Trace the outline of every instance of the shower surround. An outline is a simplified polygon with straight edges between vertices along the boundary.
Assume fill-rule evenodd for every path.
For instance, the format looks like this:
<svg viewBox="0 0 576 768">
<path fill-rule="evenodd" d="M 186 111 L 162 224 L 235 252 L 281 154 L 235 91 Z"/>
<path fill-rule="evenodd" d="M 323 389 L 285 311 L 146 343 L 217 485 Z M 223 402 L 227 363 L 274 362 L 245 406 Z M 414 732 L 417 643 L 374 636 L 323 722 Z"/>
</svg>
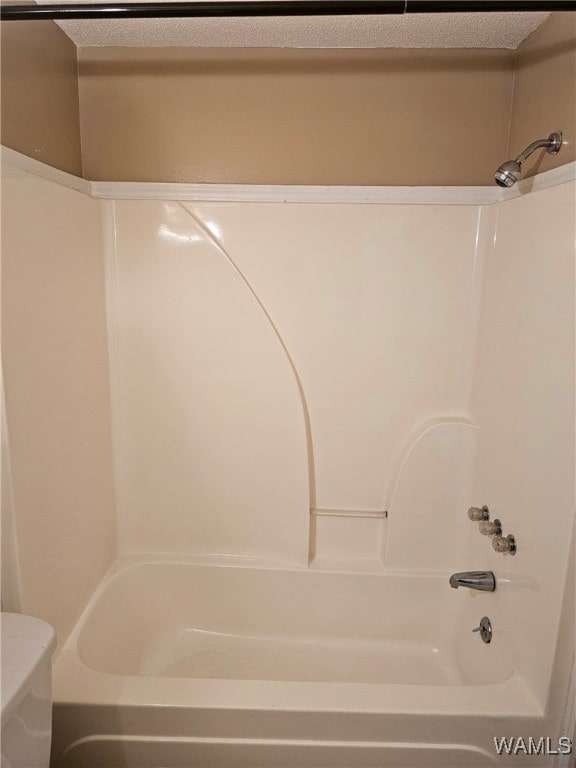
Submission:
<svg viewBox="0 0 576 768">
<path fill-rule="evenodd" d="M 55 667 L 54 766 L 126 766 L 415 766 L 464 768 L 511 764 L 496 755 L 493 736 L 558 736 L 570 673 L 573 591 L 569 565 L 574 510 L 574 167 L 549 177 L 550 186 L 500 200 L 487 188 L 393 189 L 367 193 L 361 189 L 323 190 L 260 190 L 260 201 L 239 201 L 236 188 L 218 189 L 219 202 L 208 202 L 187 185 L 89 185 L 77 192 L 38 177 L 40 166 L 20 165 L 13 153 L 5 182 L 7 271 L 14 302 L 29 293 L 41 247 L 59 240 L 75 205 L 101 213 L 83 226 L 69 258 L 85 239 L 100 242 L 105 274 L 116 545 L 107 549 L 110 569 L 69 588 L 76 602 L 58 618 L 58 591 L 36 582 L 25 548 L 32 532 L 20 526 L 24 607 L 56 622 L 61 641 Z M 26 406 L 15 386 L 28 361 L 35 329 L 27 329 L 5 358 L 8 422 L 15 481 L 15 520 L 27 510 L 18 508 L 18 473 L 26 464 Z M 484 504 L 518 540 L 517 556 L 498 555 L 466 515 L 468 506 Z M 494 594 L 450 590 L 449 574 L 468 569 L 494 570 L 498 584 Z M 30 234 L 25 213 L 56 200 L 60 214 Z M 471 631 L 487 614 L 495 634 L 489 646 Z M 85 542 L 79 572 L 88 569 L 90 545 Z M 514 765 L 533 764 L 534 758 L 518 756 Z M 54 578 L 74 579 L 71 569 Z M 301 202 L 279 202 L 283 194 Z"/>
</svg>

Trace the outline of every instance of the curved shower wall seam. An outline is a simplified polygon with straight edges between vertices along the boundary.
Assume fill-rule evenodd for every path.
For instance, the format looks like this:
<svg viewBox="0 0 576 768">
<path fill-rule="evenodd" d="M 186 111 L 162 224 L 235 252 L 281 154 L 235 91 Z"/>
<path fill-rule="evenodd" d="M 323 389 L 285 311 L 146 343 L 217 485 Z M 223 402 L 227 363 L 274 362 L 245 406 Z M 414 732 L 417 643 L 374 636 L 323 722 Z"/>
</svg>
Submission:
<svg viewBox="0 0 576 768">
<path fill-rule="evenodd" d="M 309 509 L 315 508 L 316 504 L 314 459 L 310 415 L 303 386 L 297 368 L 285 342 L 266 307 L 246 277 L 231 256 L 218 239 L 198 216 L 187 208 L 181 201 L 177 203 L 194 222 L 206 238 L 219 250 L 242 281 L 262 311 L 281 347 L 288 362 L 296 383 L 301 403 L 304 418 L 307 447 L 309 482 Z M 308 545 L 311 546 L 311 540 Z"/>
<path fill-rule="evenodd" d="M 418 443 L 429 432 L 441 426 L 454 425 L 479 429 L 478 424 L 470 417 L 448 415 L 444 414 L 426 419 L 415 426 L 407 433 L 396 455 L 386 496 L 385 506 L 389 513 L 393 509 L 397 490 L 404 468 L 408 459 Z M 384 541 L 381 552 L 382 562 L 386 564 L 388 553 L 388 544 Z"/>
<path fill-rule="evenodd" d="M 472 414 L 480 321 L 482 303 L 484 274 L 486 262 L 494 247 L 497 211 L 496 207 L 488 206 L 478 206 L 475 241 L 467 291 L 466 323 L 462 337 L 460 353 L 459 392 L 459 408 L 464 418 L 472 418 Z"/>
<path fill-rule="evenodd" d="M 457 411 L 451 414 L 434 415 L 414 425 L 398 443 L 388 486 L 384 490 L 384 507 L 389 513 L 393 506 L 398 485 L 406 462 L 416 445 L 426 433 L 438 426 L 452 424 L 479 428 L 472 415 L 474 376 L 477 354 L 477 339 L 482 298 L 483 277 L 487 251 L 493 248 L 496 223 L 495 212 L 491 206 L 479 205 L 477 211 L 474 250 L 468 283 L 468 294 L 466 315 L 467 319 L 461 342 L 458 396 L 459 401 Z M 384 542 L 382 549 L 382 560 L 386 563 L 387 547 Z"/>
</svg>

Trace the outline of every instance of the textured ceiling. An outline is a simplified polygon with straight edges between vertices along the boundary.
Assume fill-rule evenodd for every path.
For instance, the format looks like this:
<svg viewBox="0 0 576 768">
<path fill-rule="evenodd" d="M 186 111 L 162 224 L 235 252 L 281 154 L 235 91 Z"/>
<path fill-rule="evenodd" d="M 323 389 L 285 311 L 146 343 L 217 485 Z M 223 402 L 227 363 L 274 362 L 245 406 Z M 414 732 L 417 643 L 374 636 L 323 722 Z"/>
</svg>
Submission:
<svg viewBox="0 0 576 768">
<path fill-rule="evenodd" d="M 459 13 L 453 14 L 427 14 L 372 16 L 242 18 L 87 20 L 58 23 L 66 34 L 79 46 L 118 46 L 141 47 L 174 46 L 215 47 L 364 48 L 504 48 L 513 49 L 550 15 L 546 13 Z M 41 4 L 51 0 L 37 0 Z"/>
</svg>

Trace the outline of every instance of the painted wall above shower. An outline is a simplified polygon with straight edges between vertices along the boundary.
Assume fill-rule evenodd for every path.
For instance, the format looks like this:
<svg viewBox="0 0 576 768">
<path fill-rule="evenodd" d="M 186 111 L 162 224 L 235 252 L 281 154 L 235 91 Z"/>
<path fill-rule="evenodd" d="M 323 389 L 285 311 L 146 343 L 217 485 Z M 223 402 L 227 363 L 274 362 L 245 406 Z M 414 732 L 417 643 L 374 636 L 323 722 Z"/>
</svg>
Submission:
<svg viewBox="0 0 576 768">
<path fill-rule="evenodd" d="M 82 171 L 78 89 L 77 52 L 74 44 L 54 23 L 42 22 L 0 23 L 1 79 L 1 136 L 3 145 L 64 171 L 80 176 Z"/>
<path fill-rule="evenodd" d="M 448 185 L 491 184 L 491 172 L 506 156 L 513 77 L 513 53 L 506 50 L 346 50 L 139 48 L 79 48 L 79 78 L 84 174 L 92 180 L 325 185 Z"/>
<path fill-rule="evenodd" d="M 536 30 L 516 49 L 466 48 L 472 41 L 461 38 L 458 48 L 444 48 L 430 36 L 428 49 L 269 49 L 256 37 L 247 48 L 109 47 L 78 48 L 79 77 L 77 81 L 73 43 L 51 22 L 2 22 L 2 126 L 5 145 L 66 170 L 79 173 L 81 137 L 83 176 L 94 180 L 339 185 L 465 185 L 492 184 L 491 171 L 536 137 L 557 129 L 563 132 L 565 144 L 559 157 L 535 157 L 527 173 L 541 172 L 576 159 L 575 100 L 576 86 L 576 13 L 557 13 Z M 454 16 L 444 28 L 454 45 L 458 39 Z"/>
<path fill-rule="evenodd" d="M 565 145 L 557 157 L 534 155 L 524 172 L 541 172 L 576 159 L 576 13 L 554 14 L 515 51 L 499 49 L 355 49 L 185 48 L 91 47 L 79 49 L 79 78 L 84 174 L 94 180 L 333 185 L 492 185 L 492 171 L 506 158 L 517 154 L 536 137 L 558 130 L 563 132 Z"/>
</svg>

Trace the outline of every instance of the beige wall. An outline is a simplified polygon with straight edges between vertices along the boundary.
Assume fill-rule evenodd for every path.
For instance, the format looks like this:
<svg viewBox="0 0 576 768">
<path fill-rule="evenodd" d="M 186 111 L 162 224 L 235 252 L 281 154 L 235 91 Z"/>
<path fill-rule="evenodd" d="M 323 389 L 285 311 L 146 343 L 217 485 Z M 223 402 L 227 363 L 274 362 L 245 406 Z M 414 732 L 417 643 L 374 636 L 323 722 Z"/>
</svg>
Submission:
<svg viewBox="0 0 576 768">
<path fill-rule="evenodd" d="M 1 130 L 2 144 L 62 170 L 78 175 L 82 173 L 80 143 L 76 46 L 53 22 L 19 22 L 0 23 L 1 45 Z"/>
<path fill-rule="evenodd" d="M 81 123 L 85 177 L 92 179 L 113 180 L 233 183 L 411 185 L 490 184 L 491 172 L 506 155 L 512 80 L 513 52 L 500 50 L 370 50 L 172 49 L 86 48 L 79 51 Z"/>
<path fill-rule="evenodd" d="M 12 482 L 12 508 L 18 550 L 20 610 L 50 621 L 62 641 L 114 556 L 115 544 L 108 368 L 102 248 L 101 204 L 93 199 L 3 164 L 2 203 L 2 347 L 10 460 L 6 467 L 6 482 Z"/>
<path fill-rule="evenodd" d="M 527 175 L 576 160 L 576 14 L 556 13 L 516 51 L 454 50 L 171 49 L 89 48 L 79 50 L 80 72 L 77 79 L 76 47 L 53 22 L 2 23 L 2 144 L 57 167 L 79 175 L 96 180 L 333 184 L 491 184 L 492 169 L 536 138 L 560 128 L 566 145 L 556 158 L 539 152 L 526 164 Z"/>
<path fill-rule="evenodd" d="M 532 175 L 576 160 L 576 13 L 556 13 L 521 44 L 517 51 L 512 115 L 508 156 L 515 156 L 534 140 L 548 136 L 551 131 L 563 131 L 564 145 L 558 156 L 552 156 L 543 151 L 532 156 L 525 166 L 525 175 Z"/>
</svg>

